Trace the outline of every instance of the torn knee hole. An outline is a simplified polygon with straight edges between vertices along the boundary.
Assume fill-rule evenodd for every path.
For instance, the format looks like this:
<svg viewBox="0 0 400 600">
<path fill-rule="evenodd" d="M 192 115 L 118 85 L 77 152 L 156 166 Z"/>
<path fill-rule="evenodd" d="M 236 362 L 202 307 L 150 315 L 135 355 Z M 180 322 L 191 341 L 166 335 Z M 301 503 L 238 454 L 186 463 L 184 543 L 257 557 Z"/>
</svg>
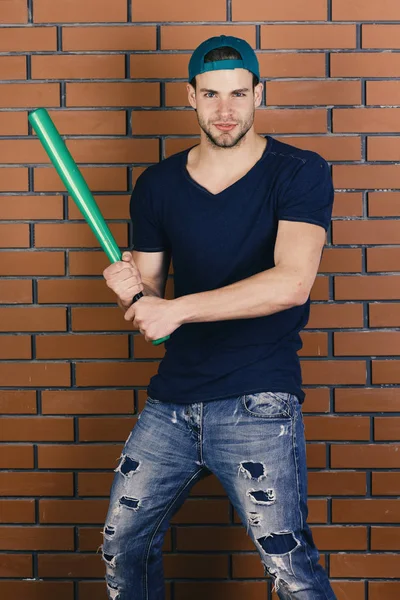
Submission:
<svg viewBox="0 0 400 600">
<path fill-rule="evenodd" d="M 265 477 L 266 477 L 266 468 L 264 464 L 260 462 L 248 461 L 242 461 L 239 466 L 239 472 L 243 474 L 246 478 L 255 479 L 259 481 Z"/>
<path fill-rule="evenodd" d="M 115 527 L 112 525 L 107 525 L 104 527 L 103 534 L 108 537 L 112 537 L 115 533 Z"/>
<path fill-rule="evenodd" d="M 299 543 L 292 532 L 284 533 L 272 533 L 266 536 L 258 538 L 257 541 L 262 547 L 265 552 L 270 555 L 284 555 L 292 552 L 295 548 L 299 546 Z"/>
<path fill-rule="evenodd" d="M 252 489 L 248 490 L 247 494 L 254 503 L 259 504 L 264 504 L 266 505 L 274 503 L 276 500 L 275 491 L 272 489 L 262 490 L 258 490 Z"/>
<path fill-rule="evenodd" d="M 140 463 L 126 455 L 122 455 L 120 463 L 116 469 L 114 469 L 115 472 L 119 472 L 126 477 L 130 477 L 139 470 Z"/>
<path fill-rule="evenodd" d="M 105 562 L 112 567 L 115 567 L 116 563 L 116 557 L 117 556 L 104 553 L 103 552 L 103 557 Z"/>
<path fill-rule="evenodd" d="M 138 510 L 140 503 L 138 499 L 130 497 L 124 496 L 122 496 L 119 501 L 120 505 L 121 505 L 133 510 Z"/>
</svg>

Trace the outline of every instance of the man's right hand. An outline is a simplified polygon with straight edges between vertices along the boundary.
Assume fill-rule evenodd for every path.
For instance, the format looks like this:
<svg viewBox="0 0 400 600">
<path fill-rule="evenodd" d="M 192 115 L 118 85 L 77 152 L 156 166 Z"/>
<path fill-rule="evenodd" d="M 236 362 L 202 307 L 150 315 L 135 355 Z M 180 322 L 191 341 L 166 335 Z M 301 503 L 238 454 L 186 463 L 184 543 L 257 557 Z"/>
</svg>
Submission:
<svg viewBox="0 0 400 600">
<path fill-rule="evenodd" d="M 141 279 L 141 275 L 133 260 L 132 253 L 125 251 L 122 256 L 122 260 L 114 263 L 109 266 L 103 271 L 103 275 L 106 281 L 107 286 L 111 288 L 118 297 L 121 304 L 126 307 L 130 306 L 133 298 L 136 294 L 144 290 L 144 287 Z"/>
</svg>

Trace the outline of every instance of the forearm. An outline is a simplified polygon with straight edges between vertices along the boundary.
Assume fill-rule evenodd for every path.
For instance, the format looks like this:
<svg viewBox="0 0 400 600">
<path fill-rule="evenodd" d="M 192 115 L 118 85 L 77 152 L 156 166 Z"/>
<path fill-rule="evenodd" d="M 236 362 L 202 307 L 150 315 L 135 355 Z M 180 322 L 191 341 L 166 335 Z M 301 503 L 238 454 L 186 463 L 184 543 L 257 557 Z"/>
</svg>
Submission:
<svg viewBox="0 0 400 600">
<path fill-rule="evenodd" d="M 305 295 L 304 285 L 300 277 L 292 272 L 278 267 L 259 273 L 251 277 L 219 289 L 183 296 L 173 301 L 177 303 L 177 309 L 182 316 L 182 323 L 214 321 L 261 317 L 282 311 L 303 303 Z"/>
</svg>

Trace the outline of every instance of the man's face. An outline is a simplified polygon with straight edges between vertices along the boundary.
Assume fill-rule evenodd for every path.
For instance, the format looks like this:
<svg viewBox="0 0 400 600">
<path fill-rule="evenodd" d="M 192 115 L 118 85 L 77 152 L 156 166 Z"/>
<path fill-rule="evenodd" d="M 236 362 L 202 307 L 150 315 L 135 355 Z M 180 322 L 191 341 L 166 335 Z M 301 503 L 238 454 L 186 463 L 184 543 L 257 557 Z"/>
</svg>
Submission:
<svg viewBox="0 0 400 600">
<path fill-rule="evenodd" d="M 232 69 L 213 71 L 201 74 L 196 77 L 196 90 L 188 83 L 189 101 L 192 107 L 196 109 L 199 125 L 212 145 L 222 148 L 231 148 L 237 145 L 253 126 L 255 109 L 261 103 L 263 86 L 260 82 L 253 91 L 253 75 L 245 69 Z"/>
</svg>

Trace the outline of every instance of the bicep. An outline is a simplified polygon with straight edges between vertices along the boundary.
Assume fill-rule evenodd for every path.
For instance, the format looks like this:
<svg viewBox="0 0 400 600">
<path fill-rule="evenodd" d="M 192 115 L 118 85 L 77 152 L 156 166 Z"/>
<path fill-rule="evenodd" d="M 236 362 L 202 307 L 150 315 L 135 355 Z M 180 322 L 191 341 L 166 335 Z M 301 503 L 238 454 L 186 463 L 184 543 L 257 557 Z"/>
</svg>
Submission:
<svg viewBox="0 0 400 600">
<path fill-rule="evenodd" d="M 292 272 L 298 282 L 298 286 L 304 291 L 300 294 L 303 298 L 307 299 L 315 280 L 320 263 L 323 249 L 326 239 L 326 233 L 323 227 L 305 222 L 279 220 L 277 236 L 275 245 L 274 258 L 275 266 L 280 267 Z"/>
<path fill-rule="evenodd" d="M 142 281 L 162 297 L 164 297 L 165 287 L 169 269 L 171 256 L 169 251 L 151 252 L 145 252 L 132 250 L 133 259 L 141 275 Z"/>
</svg>

